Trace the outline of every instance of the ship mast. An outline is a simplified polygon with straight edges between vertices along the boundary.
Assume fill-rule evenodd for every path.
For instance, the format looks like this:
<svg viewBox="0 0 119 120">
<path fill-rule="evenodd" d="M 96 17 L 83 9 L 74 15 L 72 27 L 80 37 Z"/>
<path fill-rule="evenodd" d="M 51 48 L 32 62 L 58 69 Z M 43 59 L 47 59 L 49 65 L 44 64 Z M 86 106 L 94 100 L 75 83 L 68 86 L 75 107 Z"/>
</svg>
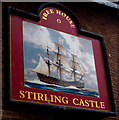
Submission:
<svg viewBox="0 0 119 120">
<path fill-rule="evenodd" d="M 71 54 L 72 57 L 71 62 L 72 68 L 71 66 L 72 70 L 74 81 L 76 81 L 77 76 L 80 76 L 80 80 L 82 80 L 83 77 L 85 72 L 86 72 L 86 70 L 83 65 L 79 59 L 75 54 Z"/>
<path fill-rule="evenodd" d="M 60 48 L 58 44 L 57 48 L 58 52 L 57 53 L 57 62 L 56 62 L 58 66 L 57 69 L 57 79 L 58 77 L 58 68 L 59 70 L 60 76 L 60 80 L 62 80 L 62 72 L 61 65 L 62 67 L 60 56 Z"/>
<path fill-rule="evenodd" d="M 47 45 L 47 53 L 46 51 L 48 59 L 46 62 L 47 66 L 48 64 L 48 69 L 49 75 L 50 77 L 50 65 L 51 65 L 49 56 L 51 56 L 51 54 L 49 52 L 49 47 Z"/>
<path fill-rule="evenodd" d="M 62 73 L 64 71 L 63 68 L 62 67 L 64 66 L 64 62 L 65 60 L 66 64 L 68 64 L 66 58 L 66 52 L 64 46 L 62 45 L 63 41 L 60 37 L 58 40 L 58 43 L 54 42 L 55 43 L 55 47 L 54 54 L 55 54 L 54 63 L 56 63 L 57 69 L 57 79 L 58 77 L 59 76 L 59 79 L 62 80 Z M 58 74 L 59 72 L 59 75 Z M 62 70 L 63 70 L 63 71 L 62 71 Z"/>
<path fill-rule="evenodd" d="M 72 63 L 72 67 L 70 67 L 74 70 L 72 72 L 74 75 L 74 81 L 76 81 L 76 71 L 75 73 L 76 69 L 75 64 L 74 55 L 72 55 L 73 58 Z"/>
</svg>

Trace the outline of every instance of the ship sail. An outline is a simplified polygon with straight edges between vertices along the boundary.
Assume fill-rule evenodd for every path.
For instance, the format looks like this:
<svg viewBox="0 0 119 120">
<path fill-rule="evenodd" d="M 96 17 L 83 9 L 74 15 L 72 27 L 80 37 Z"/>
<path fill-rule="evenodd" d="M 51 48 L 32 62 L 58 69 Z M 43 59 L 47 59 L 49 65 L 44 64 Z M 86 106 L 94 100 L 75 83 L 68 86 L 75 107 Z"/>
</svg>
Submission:
<svg viewBox="0 0 119 120">
<path fill-rule="evenodd" d="M 70 61 L 71 67 L 74 67 L 75 66 L 76 71 L 77 71 L 81 74 L 83 74 L 87 72 L 84 66 L 80 60 L 75 54 L 71 54 L 71 58 L 72 58 Z"/>
<path fill-rule="evenodd" d="M 87 71 L 82 62 L 80 61 L 79 60 L 80 67 L 82 71 L 82 72 L 84 75 Z"/>
<path fill-rule="evenodd" d="M 74 80 L 76 81 L 78 79 L 80 79 L 80 81 L 86 72 L 86 70 L 84 66 L 77 56 L 75 54 L 71 54 L 71 58 L 70 62 L 72 70 L 71 69 L 73 76 L 74 74 Z"/>
<path fill-rule="evenodd" d="M 39 58 L 39 63 L 35 69 L 33 69 L 33 71 L 41 74 L 49 75 L 48 67 L 46 63 L 43 59 L 39 53 L 40 60 Z"/>
<path fill-rule="evenodd" d="M 70 69 L 69 71 L 70 67 L 68 60 L 66 56 L 66 52 L 64 47 L 61 43 L 63 42 L 63 40 L 59 38 L 59 43 L 54 42 L 55 46 L 54 55 L 54 61 L 52 61 L 56 64 L 54 64 L 56 68 L 57 66 L 57 79 L 58 77 L 58 73 L 60 76 L 60 81 L 62 78 L 62 73 L 70 74 Z"/>
<path fill-rule="evenodd" d="M 54 63 L 58 62 L 59 59 L 61 61 L 62 65 L 68 69 L 70 69 L 70 66 L 68 61 L 65 55 L 63 55 L 60 53 L 54 52 L 55 56 L 54 59 Z M 57 58 L 58 55 L 58 59 Z"/>
<path fill-rule="evenodd" d="M 59 52 L 60 52 L 66 55 L 66 52 L 64 46 L 59 43 L 56 43 L 55 41 L 55 50 L 58 52 L 58 48 L 60 51 Z"/>
</svg>

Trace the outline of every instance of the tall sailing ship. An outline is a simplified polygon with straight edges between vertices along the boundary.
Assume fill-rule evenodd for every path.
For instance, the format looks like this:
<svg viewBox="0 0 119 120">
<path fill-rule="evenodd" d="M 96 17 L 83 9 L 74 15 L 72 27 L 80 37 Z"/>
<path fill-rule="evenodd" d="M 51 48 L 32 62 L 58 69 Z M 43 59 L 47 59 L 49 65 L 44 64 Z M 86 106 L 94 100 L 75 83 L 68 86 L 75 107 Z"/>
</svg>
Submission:
<svg viewBox="0 0 119 120">
<path fill-rule="evenodd" d="M 39 62 L 36 68 L 31 70 L 35 72 L 36 72 L 38 77 L 41 80 L 39 81 L 45 82 L 51 84 L 53 84 L 67 87 L 70 86 L 74 86 L 78 88 L 84 88 L 84 75 L 86 74 L 86 70 L 84 66 L 77 56 L 75 54 L 71 53 L 71 57 L 68 59 L 66 55 L 66 51 L 64 45 L 63 46 L 63 41 L 60 37 L 58 41 L 59 42 L 54 42 L 55 48 L 56 49 L 52 50 L 48 47 L 50 46 L 46 46 L 46 52 L 47 58 L 43 58 L 39 53 Z M 54 60 L 53 61 L 49 58 L 53 55 L 49 54 L 52 52 L 54 56 Z"/>
</svg>

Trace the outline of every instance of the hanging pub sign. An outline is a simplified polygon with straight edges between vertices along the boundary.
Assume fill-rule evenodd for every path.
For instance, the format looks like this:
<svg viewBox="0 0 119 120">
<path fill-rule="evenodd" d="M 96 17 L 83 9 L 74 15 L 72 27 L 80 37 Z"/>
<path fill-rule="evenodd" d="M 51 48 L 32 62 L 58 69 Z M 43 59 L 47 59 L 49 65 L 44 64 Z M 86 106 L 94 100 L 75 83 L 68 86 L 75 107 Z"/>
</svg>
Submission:
<svg viewBox="0 0 119 120">
<path fill-rule="evenodd" d="M 108 66 L 103 38 L 102 36 L 82 30 L 79 22 L 72 12 L 63 6 L 59 4 L 53 3 L 45 3 L 40 7 L 38 11 L 38 15 L 33 14 L 29 13 L 16 9 L 10 7 L 8 8 L 9 12 L 8 19 L 9 17 L 9 48 L 10 48 L 9 52 L 10 56 L 9 55 L 10 64 L 9 62 L 10 90 L 10 101 L 25 102 L 34 104 L 35 103 L 40 105 L 43 104 L 52 106 L 57 107 L 76 109 L 87 111 L 93 111 L 105 113 L 114 113 L 114 105 L 110 79 Z"/>
</svg>

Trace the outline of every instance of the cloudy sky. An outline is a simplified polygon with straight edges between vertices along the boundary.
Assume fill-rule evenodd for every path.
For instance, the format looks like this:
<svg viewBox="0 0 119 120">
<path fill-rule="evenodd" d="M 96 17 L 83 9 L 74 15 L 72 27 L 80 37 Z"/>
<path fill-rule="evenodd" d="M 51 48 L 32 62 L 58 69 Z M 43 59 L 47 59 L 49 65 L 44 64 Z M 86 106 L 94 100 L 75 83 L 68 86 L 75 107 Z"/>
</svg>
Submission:
<svg viewBox="0 0 119 120">
<path fill-rule="evenodd" d="M 30 68 L 34 69 L 37 65 L 39 61 L 39 57 L 38 54 L 40 53 L 42 57 L 46 57 L 46 46 L 48 45 L 52 50 L 55 49 L 54 42 L 58 42 L 59 37 L 60 38 L 63 40 L 63 44 L 66 50 L 66 55 L 69 60 L 70 58 L 72 53 L 78 56 L 79 60 L 80 59 L 87 71 L 87 72 L 85 76 L 85 88 L 89 88 L 94 90 L 98 90 L 97 79 L 95 67 L 95 65 L 93 53 L 92 42 L 89 40 L 83 39 L 85 38 L 78 37 L 68 34 L 62 32 L 47 28 L 42 26 L 27 22 L 24 21 L 23 24 L 23 30 L 24 48 L 24 59 L 25 69 Z M 53 57 L 50 58 L 53 60 Z"/>
</svg>

